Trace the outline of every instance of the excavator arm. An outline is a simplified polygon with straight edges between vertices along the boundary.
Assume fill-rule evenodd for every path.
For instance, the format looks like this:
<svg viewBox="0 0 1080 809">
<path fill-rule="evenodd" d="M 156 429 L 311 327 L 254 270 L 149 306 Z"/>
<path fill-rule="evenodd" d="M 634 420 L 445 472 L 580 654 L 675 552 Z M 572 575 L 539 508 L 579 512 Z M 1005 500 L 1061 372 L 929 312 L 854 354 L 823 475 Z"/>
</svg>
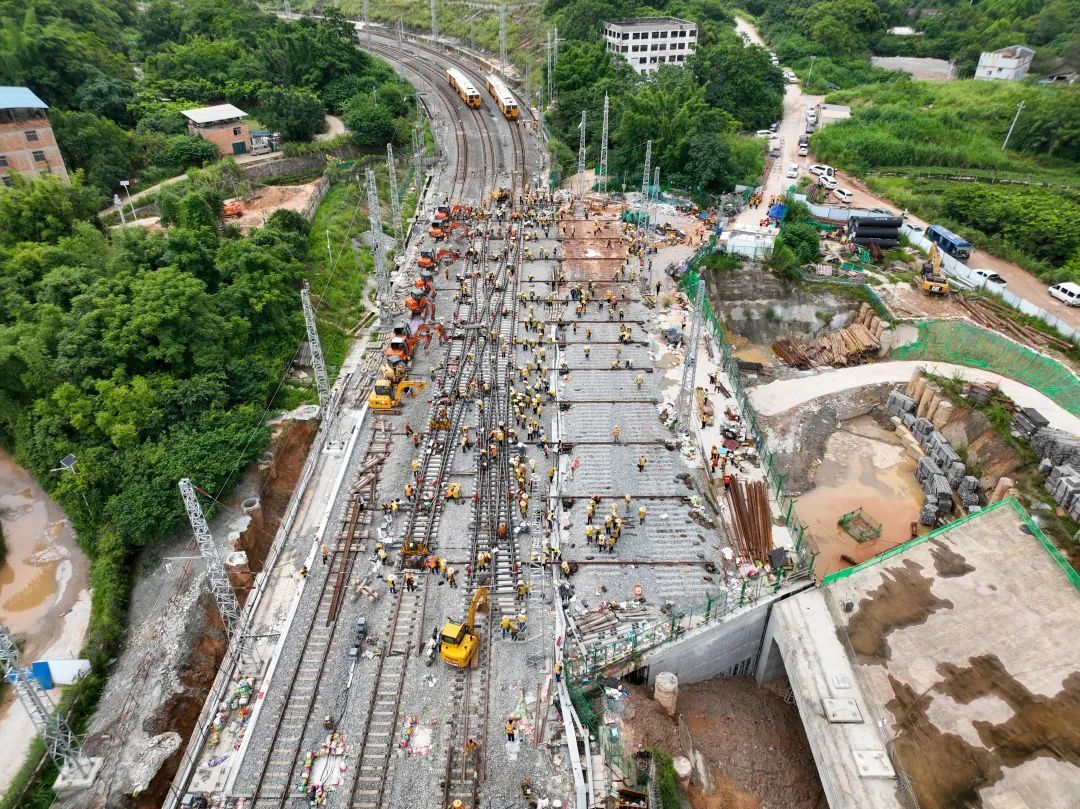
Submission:
<svg viewBox="0 0 1080 809">
<path fill-rule="evenodd" d="M 466 620 L 466 627 L 469 633 L 474 632 L 476 611 L 488 608 L 488 591 L 487 587 L 482 585 L 478 587 L 474 593 L 470 603 Z"/>
</svg>

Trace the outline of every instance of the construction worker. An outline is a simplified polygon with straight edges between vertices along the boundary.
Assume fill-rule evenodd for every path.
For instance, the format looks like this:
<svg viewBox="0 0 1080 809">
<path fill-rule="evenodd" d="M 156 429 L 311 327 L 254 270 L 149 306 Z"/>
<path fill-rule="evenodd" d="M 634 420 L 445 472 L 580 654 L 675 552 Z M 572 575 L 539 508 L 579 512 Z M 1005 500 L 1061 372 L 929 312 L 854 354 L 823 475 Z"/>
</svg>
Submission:
<svg viewBox="0 0 1080 809">
<path fill-rule="evenodd" d="M 516 600 L 525 600 L 528 594 L 529 589 L 527 584 L 523 581 L 519 581 L 516 588 Z"/>
<path fill-rule="evenodd" d="M 607 549 L 609 553 L 614 554 L 614 551 L 616 543 L 616 537 L 613 535 L 607 538 Z"/>
<path fill-rule="evenodd" d="M 306 565 L 304 565 L 299 568 L 298 573 L 301 579 L 306 579 L 308 573 L 308 569 Z"/>
<path fill-rule="evenodd" d="M 591 525 L 586 525 L 585 530 L 585 536 L 587 545 L 591 545 L 595 534 L 595 527 Z"/>
<path fill-rule="evenodd" d="M 430 574 L 435 574 L 437 570 L 438 564 L 438 558 L 434 555 L 429 555 L 425 561 L 425 565 L 427 569 Z"/>
<path fill-rule="evenodd" d="M 452 500 L 460 500 L 460 484 L 456 482 L 453 482 L 446 488 L 445 493 L 447 499 Z"/>
<path fill-rule="evenodd" d="M 613 438 L 614 443 L 620 443 L 621 430 L 617 424 L 612 429 L 611 433 Z"/>
<path fill-rule="evenodd" d="M 560 564 L 560 569 L 564 576 L 568 579 L 571 573 L 571 569 L 567 561 L 563 560 Z"/>
<path fill-rule="evenodd" d="M 473 738 L 469 738 L 466 743 L 463 750 L 463 755 L 467 757 L 469 756 L 476 757 L 478 754 L 478 743 Z"/>
<path fill-rule="evenodd" d="M 553 670 L 554 680 L 556 684 L 561 683 L 562 664 L 559 660 L 554 663 Z"/>
<path fill-rule="evenodd" d="M 509 632 L 511 625 L 511 620 L 508 615 L 504 615 L 501 619 L 500 624 L 501 635 L 502 639 L 506 638 Z"/>
<path fill-rule="evenodd" d="M 483 571 L 487 570 L 491 560 L 491 553 L 487 551 L 483 551 L 478 555 L 477 562 L 478 570 Z"/>
<path fill-rule="evenodd" d="M 646 507 L 643 505 L 638 507 L 639 525 L 643 524 L 647 515 Z"/>
<path fill-rule="evenodd" d="M 455 799 L 450 805 L 447 809 L 465 809 L 464 804 L 460 799 Z"/>
<path fill-rule="evenodd" d="M 380 565 L 384 565 L 387 561 L 388 555 L 385 549 L 381 543 L 377 543 L 375 547 L 378 560 Z"/>
<path fill-rule="evenodd" d="M 456 579 L 456 569 L 452 567 L 446 567 L 446 579 L 448 583 L 451 588 L 457 588 Z"/>
<path fill-rule="evenodd" d="M 587 341 L 591 340 L 592 332 L 591 328 L 586 328 L 584 334 L 585 338 Z"/>
<path fill-rule="evenodd" d="M 446 576 L 447 566 L 447 560 L 442 557 L 438 557 L 438 568 L 441 575 Z"/>
<path fill-rule="evenodd" d="M 590 347 L 589 345 L 585 345 L 584 347 L 583 345 L 583 352 L 585 359 L 588 359 L 590 355 Z"/>
<path fill-rule="evenodd" d="M 404 492 L 406 500 L 412 500 L 415 491 L 413 485 L 407 482 L 404 486 Z"/>
<path fill-rule="evenodd" d="M 646 457 L 643 455 L 639 457 L 637 462 L 637 466 L 639 470 L 639 473 L 643 472 L 645 467 L 646 467 L 647 461 Z"/>
<path fill-rule="evenodd" d="M 509 716 L 505 724 L 505 731 L 507 735 L 507 742 L 515 742 L 515 726 L 512 718 Z"/>
<path fill-rule="evenodd" d="M 404 574 L 404 582 L 407 592 L 411 592 L 416 589 L 416 585 L 414 575 L 412 571 L 406 571 Z"/>
<path fill-rule="evenodd" d="M 323 563 L 325 565 L 327 565 L 329 560 L 329 549 L 324 543 L 320 547 Z"/>
<path fill-rule="evenodd" d="M 611 534 L 612 526 L 613 528 L 614 517 L 610 515 L 605 517 L 604 524 L 605 533 L 609 535 Z"/>
<path fill-rule="evenodd" d="M 723 475 L 723 479 L 724 491 L 726 492 L 730 491 L 730 487 L 734 480 L 734 476 L 730 473 L 726 473 Z"/>
<path fill-rule="evenodd" d="M 396 583 L 396 577 L 392 574 L 388 574 L 385 579 L 388 586 L 390 594 L 397 594 Z"/>
<path fill-rule="evenodd" d="M 557 466 L 552 466 L 549 470 L 548 476 L 549 478 L 549 482 L 553 482 L 554 478 L 557 473 Z"/>
<path fill-rule="evenodd" d="M 632 500 L 632 496 L 629 494 L 624 494 L 624 500 L 628 513 L 631 506 Z"/>
<path fill-rule="evenodd" d="M 587 505 L 587 525 L 591 525 L 595 512 L 596 506 L 596 502 L 590 499 Z"/>
<path fill-rule="evenodd" d="M 519 506 L 520 514 L 523 519 L 526 517 L 528 508 L 528 495 L 523 493 L 519 501 Z"/>
<path fill-rule="evenodd" d="M 519 626 L 515 621 L 511 621 L 510 626 L 510 635 L 512 641 L 516 641 L 518 637 L 519 631 Z M 508 740 L 513 741 L 512 737 Z"/>
<path fill-rule="evenodd" d="M 644 380 L 643 374 L 639 373 L 635 379 L 635 383 L 639 389 L 642 387 Z"/>
<path fill-rule="evenodd" d="M 524 631 L 527 625 L 528 618 L 526 612 L 519 612 L 516 617 L 516 622 L 519 627 L 519 631 Z"/>
</svg>

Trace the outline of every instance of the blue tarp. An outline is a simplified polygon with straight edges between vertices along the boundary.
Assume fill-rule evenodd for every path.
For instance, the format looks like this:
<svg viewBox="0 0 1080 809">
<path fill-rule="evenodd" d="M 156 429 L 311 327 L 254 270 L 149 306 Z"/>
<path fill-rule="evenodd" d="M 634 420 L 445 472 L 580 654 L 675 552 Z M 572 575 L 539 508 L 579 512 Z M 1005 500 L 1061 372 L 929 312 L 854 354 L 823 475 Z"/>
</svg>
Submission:
<svg viewBox="0 0 1080 809">
<path fill-rule="evenodd" d="M 786 212 L 786 205 L 782 204 L 775 204 L 770 207 L 768 214 L 769 218 L 776 220 L 783 220 Z"/>
</svg>

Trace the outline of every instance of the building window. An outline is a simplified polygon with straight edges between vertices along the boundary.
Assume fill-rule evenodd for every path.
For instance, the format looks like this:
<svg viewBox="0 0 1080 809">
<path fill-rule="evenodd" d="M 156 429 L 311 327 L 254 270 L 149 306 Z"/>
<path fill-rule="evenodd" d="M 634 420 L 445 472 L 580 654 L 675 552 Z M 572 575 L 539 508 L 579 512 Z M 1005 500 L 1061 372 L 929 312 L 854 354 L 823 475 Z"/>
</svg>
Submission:
<svg viewBox="0 0 1080 809">
<path fill-rule="evenodd" d="M 642 57 L 640 58 L 639 59 L 639 64 L 645 64 L 646 62 L 646 58 Z"/>
<path fill-rule="evenodd" d="M 626 45 L 622 46 L 621 47 L 621 52 L 626 53 L 628 49 L 628 46 L 624 46 Z"/>
<path fill-rule="evenodd" d="M 8 161 L 6 155 L 0 155 L 0 168 L 6 168 L 8 165 Z"/>
<path fill-rule="evenodd" d="M 36 150 L 32 152 L 33 161 L 38 162 L 45 162 L 46 160 L 45 152 L 40 150 Z"/>
<path fill-rule="evenodd" d="M 25 135 L 27 142 L 36 142 L 40 139 L 36 130 L 29 130 L 25 132 Z"/>
<path fill-rule="evenodd" d="M 232 131 L 234 136 L 241 136 L 242 134 L 242 127 L 237 126 L 239 127 L 233 127 Z"/>
<path fill-rule="evenodd" d="M 0 181 L 2 181 L 3 185 L 7 187 L 11 187 L 13 183 L 11 177 L 6 174 L 0 177 Z"/>
<path fill-rule="evenodd" d="M 654 31 L 653 33 L 652 31 L 652 38 L 655 39 L 659 38 L 662 34 L 658 31 Z"/>
</svg>

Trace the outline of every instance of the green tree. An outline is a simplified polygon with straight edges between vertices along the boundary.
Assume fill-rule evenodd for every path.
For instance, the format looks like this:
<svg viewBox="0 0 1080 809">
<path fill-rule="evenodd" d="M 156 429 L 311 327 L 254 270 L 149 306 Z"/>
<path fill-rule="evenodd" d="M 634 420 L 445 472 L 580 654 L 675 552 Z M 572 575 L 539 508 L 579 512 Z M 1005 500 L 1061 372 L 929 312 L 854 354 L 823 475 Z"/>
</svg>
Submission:
<svg viewBox="0 0 1080 809">
<path fill-rule="evenodd" d="M 304 90 L 297 90 L 284 87 L 272 87 L 264 90 L 258 96 L 260 121 L 273 131 L 281 133 L 284 139 L 292 141 L 307 141 L 324 129 L 325 107 L 314 93 Z"/>
<path fill-rule="evenodd" d="M 66 185 L 55 175 L 43 175 L 31 180 L 18 175 L 11 175 L 12 187 L 0 191 L 0 244 L 11 245 L 21 241 L 54 242 L 71 233 L 77 223 L 93 221 L 103 201 L 100 192 L 84 184 L 81 171 L 72 173 L 70 185 Z"/>
<path fill-rule="evenodd" d="M 783 110 L 784 79 L 780 69 L 771 64 L 769 55 L 763 48 L 745 47 L 740 42 L 734 41 L 708 49 L 693 61 L 694 73 L 705 86 L 705 98 L 711 104 L 727 112 L 749 130 L 766 127 L 781 117 Z"/>
<path fill-rule="evenodd" d="M 342 118 L 354 141 L 360 146 L 382 146 L 394 139 L 396 133 L 393 117 L 388 109 L 379 104 L 372 96 L 361 95 L 351 98 L 343 112 Z"/>
<path fill-rule="evenodd" d="M 136 142 L 131 133 L 109 119 L 87 112 L 72 112 L 59 111 L 52 113 L 51 118 L 57 140 L 68 166 L 84 170 L 87 182 L 98 188 L 103 195 L 108 195 L 120 186 L 118 181 L 131 178 L 136 158 Z"/>
</svg>

